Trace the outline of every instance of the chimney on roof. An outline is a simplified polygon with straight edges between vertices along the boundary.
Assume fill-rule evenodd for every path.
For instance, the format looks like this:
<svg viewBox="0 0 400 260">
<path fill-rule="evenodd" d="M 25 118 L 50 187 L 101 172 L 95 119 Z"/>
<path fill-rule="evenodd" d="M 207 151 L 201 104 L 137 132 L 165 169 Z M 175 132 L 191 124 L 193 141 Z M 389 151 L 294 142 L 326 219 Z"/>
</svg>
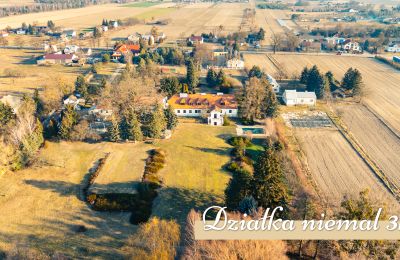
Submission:
<svg viewBox="0 0 400 260">
<path fill-rule="evenodd" d="M 225 95 L 221 92 L 217 92 L 217 95 L 220 96 Z"/>
<path fill-rule="evenodd" d="M 188 94 L 186 93 L 181 93 L 180 92 L 179 97 L 184 98 L 188 97 Z"/>
</svg>

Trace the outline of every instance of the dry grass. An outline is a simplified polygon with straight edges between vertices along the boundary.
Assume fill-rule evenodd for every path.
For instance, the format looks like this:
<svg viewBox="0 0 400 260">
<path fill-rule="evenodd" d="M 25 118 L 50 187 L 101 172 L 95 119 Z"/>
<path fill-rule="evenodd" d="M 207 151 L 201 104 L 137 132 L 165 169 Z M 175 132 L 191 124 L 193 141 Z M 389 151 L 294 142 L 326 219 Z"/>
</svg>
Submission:
<svg viewBox="0 0 400 260">
<path fill-rule="evenodd" d="M 0 52 L 0 60 L 2 61 L 0 65 L 0 75 L 3 75 L 4 69 L 10 68 L 15 69 L 23 73 L 23 77 L 16 78 L 10 77 L 0 76 L 0 94 L 12 94 L 31 93 L 34 89 L 43 87 L 54 81 L 54 79 L 59 78 L 72 85 L 78 75 L 89 67 L 78 68 L 80 67 L 69 67 L 61 65 L 56 65 L 48 67 L 36 65 L 35 58 L 43 54 L 43 52 L 26 50 L 6 50 L 2 49 Z"/>
<path fill-rule="evenodd" d="M 300 138 L 300 143 L 305 152 L 310 169 L 314 179 L 320 191 L 320 194 L 331 208 L 337 207 L 345 195 L 357 196 L 360 191 L 367 188 L 373 191 L 376 199 L 383 203 L 387 203 L 394 212 L 398 212 L 399 207 L 393 196 L 389 193 L 374 175 L 374 174 L 352 148 L 350 145 L 337 130 L 313 129 L 308 130 L 304 129 L 296 129 L 296 135 Z"/>
</svg>

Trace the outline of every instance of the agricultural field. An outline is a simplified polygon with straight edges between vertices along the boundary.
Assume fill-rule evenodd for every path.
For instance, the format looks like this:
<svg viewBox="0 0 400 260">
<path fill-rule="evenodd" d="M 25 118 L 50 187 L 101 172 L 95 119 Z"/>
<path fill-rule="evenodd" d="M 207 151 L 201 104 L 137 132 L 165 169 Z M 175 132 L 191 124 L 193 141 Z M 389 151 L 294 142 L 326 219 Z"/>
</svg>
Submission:
<svg viewBox="0 0 400 260">
<path fill-rule="evenodd" d="M 298 138 L 301 146 L 305 153 L 307 158 L 307 162 L 316 185 L 323 200 L 332 208 L 338 207 L 344 195 L 357 196 L 359 192 L 367 188 L 371 190 L 376 201 L 386 202 L 394 212 L 398 212 L 399 208 L 397 203 L 394 198 L 379 181 L 374 174 L 357 154 L 343 136 L 335 129 L 295 129 L 295 134 Z"/>
<path fill-rule="evenodd" d="M 31 93 L 34 89 L 46 86 L 54 86 L 53 82 L 64 82 L 72 85 L 78 75 L 87 70 L 88 66 L 80 67 L 68 67 L 63 65 L 41 66 L 36 65 L 36 58 L 43 54 L 42 52 L 29 50 L 15 49 L 2 49 L 0 52 L 0 57 L 1 61 L 0 70 L 0 95 L 5 94 L 15 94 L 19 95 L 23 93 Z M 9 76 L 5 75 L 8 70 L 16 71 L 19 75 Z"/>
<path fill-rule="evenodd" d="M 0 7 L 19 6 L 22 5 L 30 5 L 35 3 L 34 0 L 0 0 Z"/>
<path fill-rule="evenodd" d="M 135 16 L 148 11 L 154 8 L 167 8 L 175 5 L 171 3 L 164 3 L 162 4 L 145 8 L 141 7 L 133 7 L 116 4 L 109 4 L 85 7 L 83 8 L 62 10 L 49 12 L 33 13 L 15 16 L 0 18 L 0 29 L 4 28 L 7 26 L 16 27 L 20 26 L 24 22 L 28 24 L 36 22 L 40 24 L 46 24 L 48 20 L 54 21 L 57 26 L 61 26 L 66 28 L 83 29 L 88 27 L 92 27 L 97 24 L 100 25 L 103 19 L 113 20 L 119 19 L 123 19 Z"/>
<path fill-rule="evenodd" d="M 181 123 L 170 139 L 157 141 L 154 145 L 141 143 L 131 144 L 122 144 L 104 143 L 92 144 L 72 142 L 47 143 L 40 155 L 40 164 L 17 173 L 7 173 L 0 178 L 0 207 L 3 211 L 0 215 L 0 251 L 7 251 L 15 244 L 20 243 L 49 252 L 59 251 L 73 258 L 82 257 L 103 259 L 116 258 L 120 259 L 124 257 L 124 252 L 121 248 L 129 235 L 134 234 L 136 226 L 129 224 L 129 213 L 116 213 L 98 212 L 91 210 L 83 199 L 83 189 L 88 177 L 88 172 L 98 159 L 104 157 L 109 151 L 110 157 L 103 169 L 98 181 L 107 184 L 114 182 L 129 181 L 139 177 L 143 172 L 144 159 L 147 155 L 146 150 L 157 147 L 164 149 L 167 155 L 166 167 L 160 172 L 165 184 L 155 202 L 153 208 L 153 215 L 165 218 L 176 218 L 182 223 L 191 207 L 200 208 L 222 202 L 223 193 L 230 176 L 222 168 L 229 160 L 229 146 L 224 139 L 234 133 L 234 127 L 214 127 L 192 123 Z M 77 225 L 84 225 L 88 230 L 82 234 L 76 232 Z"/>
<path fill-rule="evenodd" d="M 357 68 L 362 74 L 366 88 L 363 102 L 373 110 L 385 121 L 398 132 L 400 132 L 400 101 L 400 90 L 398 86 L 400 79 L 400 73 L 391 67 L 375 60 L 371 58 L 356 56 L 317 55 L 283 54 L 270 55 L 276 60 L 287 73 L 289 77 L 300 74 L 301 70 L 306 66 L 312 67 L 314 64 L 318 66 L 322 72 L 332 71 L 337 80 L 341 80 L 348 67 Z M 264 70 L 273 75 L 277 73 L 277 69 L 264 54 L 251 55 L 245 55 L 246 66 L 250 67 L 253 65 L 261 66 Z"/>
<path fill-rule="evenodd" d="M 286 32 L 285 28 L 281 26 L 278 22 L 278 19 L 286 19 L 290 18 L 289 11 L 285 10 L 281 10 L 261 9 L 256 9 L 256 14 L 255 21 L 257 26 L 262 28 L 266 31 L 265 38 L 263 44 L 271 44 L 272 42 L 272 36 L 275 34 L 282 34 Z"/>
<path fill-rule="evenodd" d="M 365 107 L 360 105 L 346 105 L 344 104 L 336 107 L 337 112 L 355 138 L 363 147 L 368 154 L 376 163 L 390 181 L 400 187 L 400 175 L 399 171 L 400 167 L 400 139 L 389 129 L 372 113 Z"/>
</svg>

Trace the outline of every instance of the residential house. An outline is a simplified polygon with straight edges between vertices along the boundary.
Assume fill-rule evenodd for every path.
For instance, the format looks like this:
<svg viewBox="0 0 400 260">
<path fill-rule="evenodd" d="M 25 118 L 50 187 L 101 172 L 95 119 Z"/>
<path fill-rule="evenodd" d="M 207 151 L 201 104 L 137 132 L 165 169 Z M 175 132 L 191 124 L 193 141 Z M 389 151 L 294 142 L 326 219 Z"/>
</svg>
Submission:
<svg viewBox="0 0 400 260">
<path fill-rule="evenodd" d="M 113 110 L 105 107 L 103 106 L 94 106 L 89 109 L 89 115 L 93 115 L 96 119 L 96 121 L 106 121 L 111 118 L 112 114 L 113 114 Z"/>
<path fill-rule="evenodd" d="M 10 34 L 6 31 L 0 31 L 0 37 L 3 38 L 10 36 L 8 35 Z"/>
<path fill-rule="evenodd" d="M 213 125 L 222 125 L 224 115 L 231 117 L 237 117 L 238 113 L 238 105 L 234 95 L 228 94 L 219 93 L 215 94 L 205 94 L 207 93 L 194 94 L 180 93 L 179 95 L 175 95 L 170 98 L 167 102 L 167 106 L 171 106 L 174 111 L 178 116 L 183 117 L 207 117 L 208 124 Z"/>
<path fill-rule="evenodd" d="M 282 97 L 284 102 L 287 106 L 304 105 L 314 106 L 316 103 L 316 96 L 315 92 L 298 92 L 295 90 L 285 90 Z"/>
<path fill-rule="evenodd" d="M 114 60 L 118 60 L 130 52 L 135 55 L 138 55 L 140 52 L 140 45 L 138 44 L 121 44 L 116 46 L 115 47 L 113 53 L 111 56 L 111 59 Z"/>
<path fill-rule="evenodd" d="M 280 89 L 280 86 L 278 82 L 277 84 L 277 82 L 271 75 L 267 74 L 267 79 L 270 84 L 271 84 L 272 88 L 275 93 L 279 93 Z"/>
<path fill-rule="evenodd" d="M 64 30 L 63 33 L 66 37 L 71 38 L 75 38 L 77 35 L 76 31 L 71 29 L 67 29 L 69 30 Z"/>
<path fill-rule="evenodd" d="M 244 61 L 236 58 L 234 58 L 227 61 L 227 68 L 232 69 L 244 69 L 245 65 L 244 66 Z"/>
<path fill-rule="evenodd" d="M 130 35 L 127 37 L 128 41 L 137 44 L 135 43 L 139 43 L 140 39 L 140 35 L 136 34 L 131 34 L 133 35 Z"/>
<path fill-rule="evenodd" d="M 101 26 L 103 32 L 109 31 L 108 30 L 108 26 L 104 25 Z"/>
<path fill-rule="evenodd" d="M 400 44 L 392 44 L 387 46 L 386 45 L 385 51 L 388 52 L 392 52 L 397 53 L 395 52 L 400 52 Z"/>
<path fill-rule="evenodd" d="M 75 45 L 68 45 L 64 48 L 63 52 L 66 54 L 73 54 L 79 52 L 80 48 L 79 46 Z"/>
<path fill-rule="evenodd" d="M 70 95 L 70 96 L 63 101 L 63 102 L 65 106 L 69 105 L 73 106 L 74 110 L 81 110 L 81 109 L 85 104 L 86 103 L 85 99 L 76 97 L 75 95 Z"/>
<path fill-rule="evenodd" d="M 343 43 L 342 47 L 343 45 L 342 49 L 348 52 L 362 52 L 362 49 L 359 43 L 351 40 L 347 40 Z"/>
<path fill-rule="evenodd" d="M 14 32 L 18 35 L 24 35 L 28 32 L 26 30 L 22 29 L 18 29 Z"/>
<path fill-rule="evenodd" d="M 204 43 L 204 38 L 201 36 L 196 36 L 192 35 L 192 36 L 188 38 L 188 42 L 192 45 L 200 44 Z"/>
<path fill-rule="evenodd" d="M 222 50 L 214 50 L 213 53 L 213 57 L 225 56 L 228 55 L 228 51 Z"/>
<path fill-rule="evenodd" d="M 39 65 L 48 64 L 64 64 L 73 63 L 73 62 L 78 60 L 78 58 L 76 55 L 72 54 L 52 53 L 50 54 L 45 54 L 42 58 L 37 60 L 37 64 Z"/>
<path fill-rule="evenodd" d="M 117 21 L 109 21 L 109 25 L 114 28 L 117 28 L 119 25 Z"/>
</svg>

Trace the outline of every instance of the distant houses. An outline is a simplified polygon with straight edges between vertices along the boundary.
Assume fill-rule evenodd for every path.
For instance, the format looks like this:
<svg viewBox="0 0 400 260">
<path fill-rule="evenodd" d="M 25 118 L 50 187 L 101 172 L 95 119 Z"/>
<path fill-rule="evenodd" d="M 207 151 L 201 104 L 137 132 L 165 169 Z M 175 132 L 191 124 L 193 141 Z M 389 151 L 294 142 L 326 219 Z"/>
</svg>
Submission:
<svg viewBox="0 0 400 260">
<path fill-rule="evenodd" d="M 385 50 L 386 52 L 390 52 L 395 53 L 400 52 L 400 44 L 391 44 L 387 46 L 386 46 Z"/>
<path fill-rule="evenodd" d="M 362 49 L 359 43 L 351 40 L 346 40 L 343 44 L 343 48 L 345 51 L 352 52 L 362 52 Z"/>
<path fill-rule="evenodd" d="M 198 36 L 192 35 L 192 36 L 188 38 L 188 43 L 190 43 L 192 45 L 200 44 L 204 43 L 204 38 L 202 36 Z"/>
<path fill-rule="evenodd" d="M 205 94 L 207 93 L 193 94 L 181 93 L 178 95 L 174 95 L 167 101 L 167 105 L 172 107 L 177 116 L 184 117 L 202 117 L 207 118 L 208 125 L 219 126 L 223 125 L 224 121 L 224 116 L 233 117 L 238 117 L 238 105 L 234 95 L 220 93 L 214 94 Z"/>
<path fill-rule="evenodd" d="M 295 90 L 285 90 L 282 97 L 283 100 L 286 105 L 289 106 L 304 105 L 313 106 L 316 104 L 316 100 L 317 100 L 315 92 L 298 92 Z"/>
</svg>

